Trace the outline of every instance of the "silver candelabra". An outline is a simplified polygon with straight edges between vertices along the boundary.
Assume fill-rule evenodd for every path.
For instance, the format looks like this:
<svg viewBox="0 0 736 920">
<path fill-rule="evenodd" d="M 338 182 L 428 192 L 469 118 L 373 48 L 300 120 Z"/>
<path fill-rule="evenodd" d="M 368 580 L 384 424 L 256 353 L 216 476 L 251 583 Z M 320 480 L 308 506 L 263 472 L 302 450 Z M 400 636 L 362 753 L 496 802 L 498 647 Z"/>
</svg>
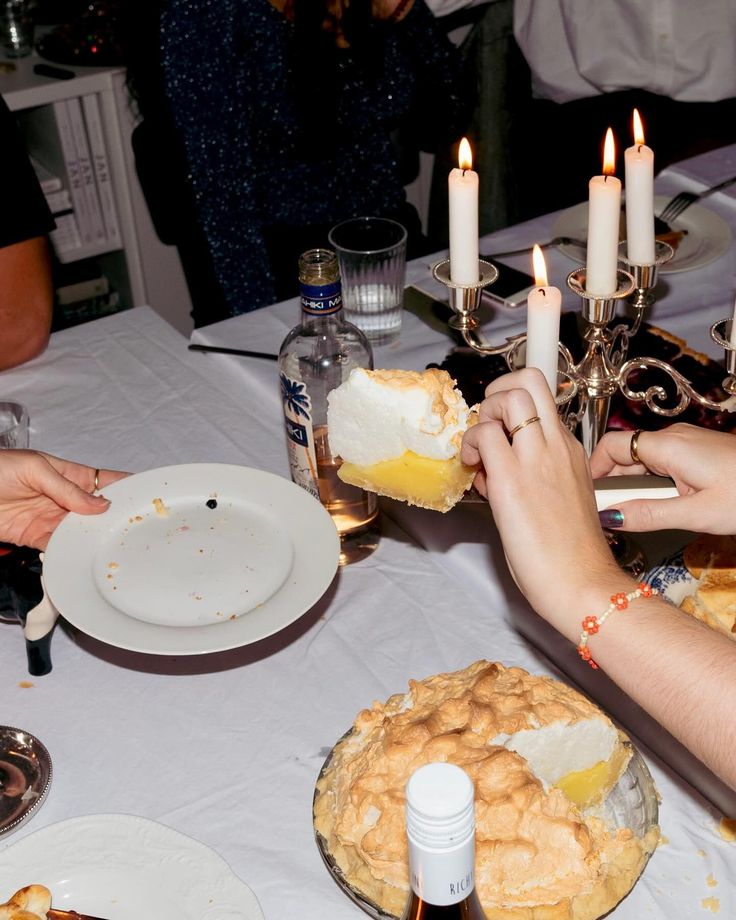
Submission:
<svg viewBox="0 0 736 920">
<path fill-rule="evenodd" d="M 581 299 L 583 357 L 576 363 L 565 344 L 559 343 L 559 362 L 557 402 L 561 416 L 571 430 L 576 431 L 587 452 L 591 452 L 606 429 L 611 398 L 619 389 L 628 400 L 643 402 L 654 414 L 671 417 L 678 415 L 692 402 L 715 411 L 736 411 L 736 346 L 731 343 L 731 319 L 720 320 L 711 327 L 711 338 L 725 350 L 727 375 L 722 384 L 725 398 L 715 401 L 698 393 L 691 382 L 665 361 L 652 357 L 627 358 L 630 341 L 638 332 L 646 313 L 654 302 L 653 291 L 660 267 L 672 258 L 674 251 L 667 243 L 655 241 L 655 262 L 635 265 L 626 258 L 626 242 L 621 244 L 619 260 L 626 267 L 617 269 L 617 290 L 604 297 L 589 294 L 585 289 L 586 271 L 584 267 L 569 273 L 567 287 Z M 503 356 L 512 371 L 525 363 L 526 333 L 508 337 L 503 344 L 494 345 L 481 341 L 478 335 L 479 320 L 477 316 L 482 290 L 496 280 L 499 271 L 491 264 L 479 259 L 479 281 L 473 285 L 461 285 L 451 281 L 447 259 L 433 266 L 433 276 L 448 288 L 450 306 L 453 312 L 448 324 L 460 333 L 465 343 L 480 354 Z M 663 385 L 655 383 L 643 389 L 633 389 L 628 380 L 634 372 L 652 370 L 663 372 L 675 386 L 675 396 L 670 396 Z M 618 301 L 628 300 L 633 316 L 633 323 L 612 325 Z"/>
</svg>

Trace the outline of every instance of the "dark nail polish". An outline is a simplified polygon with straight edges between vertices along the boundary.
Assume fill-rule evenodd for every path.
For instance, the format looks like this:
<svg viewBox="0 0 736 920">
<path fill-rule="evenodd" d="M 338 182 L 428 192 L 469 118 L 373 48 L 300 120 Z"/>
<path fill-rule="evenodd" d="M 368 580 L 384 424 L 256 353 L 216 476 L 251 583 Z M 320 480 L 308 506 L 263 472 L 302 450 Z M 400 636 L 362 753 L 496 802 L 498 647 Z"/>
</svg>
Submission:
<svg viewBox="0 0 736 920">
<path fill-rule="evenodd" d="M 624 523 L 624 515 L 620 510 L 614 509 L 608 509 L 598 512 L 599 520 L 602 528 L 607 529 L 612 529 L 621 528 Z"/>
</svg>

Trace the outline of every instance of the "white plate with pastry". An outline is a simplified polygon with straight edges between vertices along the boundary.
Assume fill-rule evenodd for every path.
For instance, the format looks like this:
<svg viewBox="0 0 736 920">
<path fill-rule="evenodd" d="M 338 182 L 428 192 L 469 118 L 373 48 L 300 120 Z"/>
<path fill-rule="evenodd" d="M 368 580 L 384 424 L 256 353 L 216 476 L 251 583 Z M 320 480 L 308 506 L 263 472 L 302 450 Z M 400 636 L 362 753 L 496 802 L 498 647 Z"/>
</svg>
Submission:
<svg viewBox="0 0 736 920">
<path fill-rule="evenodd" d="M 318 501 L 290 481 L 262 470 L 223 464 L 193 464 L 148 470 L 119 481 L 104 489 L 112 504 L 105 513 L 93 516 L 69 514 L 53 534 L 45 553 L 43 572 L 46 591 L 61 615 L 83 632 L 106 643 L 133 651 L 165 655 L 189 655 L 227 650 L 255 642 L 281 630 L 307 611 L 322 595 L 332 581 L 338 565 L 339 537 L 330 515 Z"/>
<path fill-rule="evenodd" d="M 702 534 L 678 552 L 651 570 L 645 579 L 671 603 L 712 628 L 736 641 L 736 536 Z"/>
<path fill-rule="evenodd" d="M 16 891 L 30 884 L 42 885 L 50 890 L 53 908 L 91 914 L 111 920 L 130 920 L 135 917 L 156 920 L 265 920 L 256 896 L 219 855 L 203 844 L 162 824 L 137 816 L 118 814 L 97 814 L 66 820 L 36 831 L 3 851 L 0 863 L 0 901 L 7 901 Z"/>
<path fill-rule="evenodd" d="M 704 267 L 726 253 L 731 243 L 732 237 L 729 225 L 717 214 L 702 205 L 693 204 L 671 223 L 672 230 L 686 232 L 677 245 L 673 259 L 660 267 L 660 273 L 674 273 Z M 588 203 L 583 202 L 563 212 L 556 220 L 551 235 L 583 240 L 587 237 Z M 586 258 L 586 248 L 574 243 L 559 244 L 560 251 L 574 261 L 584 265 Z M 654 196 L 655 214 L 660 213 L 672 196 Z"/>
</svg>

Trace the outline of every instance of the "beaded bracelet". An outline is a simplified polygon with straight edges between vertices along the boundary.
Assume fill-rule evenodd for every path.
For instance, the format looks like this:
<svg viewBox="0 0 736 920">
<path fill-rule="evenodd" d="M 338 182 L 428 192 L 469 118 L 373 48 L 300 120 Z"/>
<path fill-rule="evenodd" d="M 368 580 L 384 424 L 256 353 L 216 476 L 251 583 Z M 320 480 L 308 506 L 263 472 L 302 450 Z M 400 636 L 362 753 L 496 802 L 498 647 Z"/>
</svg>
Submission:
<svg viewBox="0 0 736 920">
<path fill-rule="evenodd" d="M 577 649 L 578 655 L 594 669 L 600 668 L 592 657 L 588 644 L 590 636 L 596 634 L 609 616 L 614 612 L 626 610 L 631 602 L 640 597 L 649 598 L 658 592 L 649 585 L 641 582 L 636 589 L 628 594 L 621 592 L 611 595 L 611 602 L 608 607 L 600 616 L 590 615 L 585 617 L 582 622 L 582 631 Z"/>
</svg>

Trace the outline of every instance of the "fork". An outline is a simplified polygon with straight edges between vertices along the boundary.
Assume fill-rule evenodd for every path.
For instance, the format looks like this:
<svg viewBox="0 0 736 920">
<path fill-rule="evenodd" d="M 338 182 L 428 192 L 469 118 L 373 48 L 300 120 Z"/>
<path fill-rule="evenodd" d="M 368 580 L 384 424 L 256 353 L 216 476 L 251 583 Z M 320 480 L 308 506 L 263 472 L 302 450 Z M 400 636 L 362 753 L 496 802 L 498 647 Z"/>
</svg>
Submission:
<svg viewBox="0 0 736 920">
<path fill-rule="evenodd" d="M 687 208 L 695 202 L 716 192 L 732 184 L 736 183 L 736 175 L 700 193 L 696 193 L 684 191 L 679 193 L 668 202 L 658 217 L 667 224 L 675 219 Z"/>
</svg>

